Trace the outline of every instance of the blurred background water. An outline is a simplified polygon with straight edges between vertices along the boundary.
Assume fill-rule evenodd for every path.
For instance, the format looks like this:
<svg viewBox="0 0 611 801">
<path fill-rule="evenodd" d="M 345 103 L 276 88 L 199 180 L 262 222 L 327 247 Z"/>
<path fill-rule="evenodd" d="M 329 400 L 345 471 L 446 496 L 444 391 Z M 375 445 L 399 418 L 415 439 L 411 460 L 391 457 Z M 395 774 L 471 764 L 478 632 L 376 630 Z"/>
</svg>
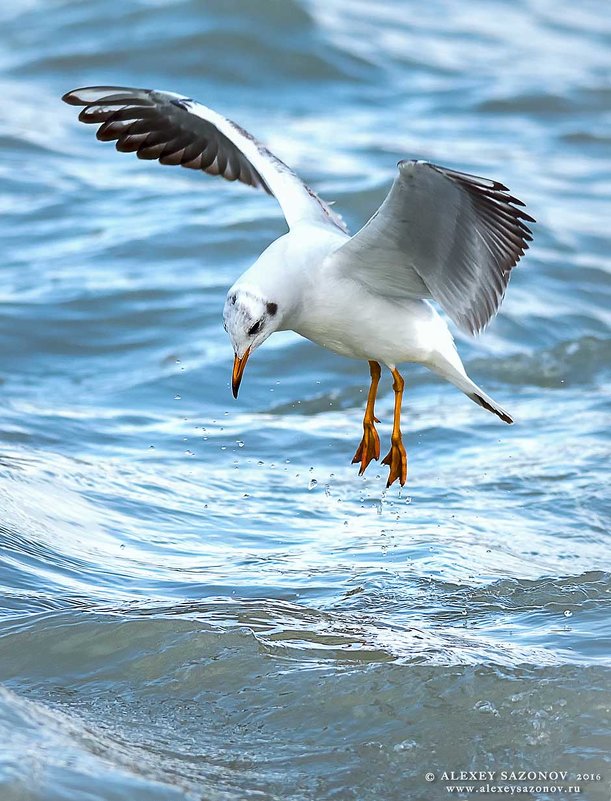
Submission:
<svg viewBox="0 0 611 801">
<path fill-rule="evenodd" d="M 223 0 L 18 0 L 0 6 L 0 238 L 2 242 L 0 461 L 0 795 L 3 801 L 322 799 L 430 799 L 446 797 L 443 770 L 567 770 L 586 798 L 609 798 L 610 752 L 608 517 L 611 193 L 611 18 L 604 3 L 543 0 L 364 2 L 357 0 Z M 194 96 L 250 129 L 339 208 L 355 231 L 382 202 L 401 157 L 426 159 L 506 182 L 538 220 L 534 246 L 516 272 L 501 314 L 478 341 L 457 337 L 468 371 L 520 421 L 510 429 L 421 368 L 408 368 L 405 425 L 411 475 L 406 489 L 385 491 L 386 470 L 373 464 L 363 479 L 349 463 L 358 442 L 368 379 L 366 365 L 342 359 L 292 335 L 277 335 L 251 360 L 237 404 L 228 391 L 232 354 L 220 321 L 226 288 L 285 227 L 273 198 L 196 173 L 139 161 L 98 143 L 59 97 L 74 87 L 102 83 L 163 88 Z M 388 437 L 393 396 L 386 376 L 378 412 Z M 601 781 L 576 781 L 583 772 L 602 775 Z"/>
</svg>

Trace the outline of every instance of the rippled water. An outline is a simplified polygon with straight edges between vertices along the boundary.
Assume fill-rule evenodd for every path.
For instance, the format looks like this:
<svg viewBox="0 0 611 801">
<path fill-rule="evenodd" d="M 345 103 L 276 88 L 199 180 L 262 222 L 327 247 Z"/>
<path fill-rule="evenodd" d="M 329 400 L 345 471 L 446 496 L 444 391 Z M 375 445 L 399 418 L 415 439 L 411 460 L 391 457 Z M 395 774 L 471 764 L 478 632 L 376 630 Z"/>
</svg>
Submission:
<svg viewBox="0 0 611 801">
<path fill-rule="evenodd" d="M 536 0 L 461 3 L 322 0 L 200 2 L 196 0 L 20 0 L 0 7 L 0 80 L 4 112 L 0 120 L 0 234 L 2 241 L 0 523 L 1 527 L 0 788 L 7 801 L 322 799 L 372 801 L 447 797 L 442 771 L 524 769 L 602 775 L 582 783 L 582 798 L 609 799 L 610 742 L 608 502 L 609 274 L 611 194 L 611 19 L 603 3 Z M 229 395 L 230 347 L 220 323 L 225 289 L 285 227 L 275 202 L 246 188 L 123 156 L 98 142 L 58 98 L 67 90 L 94 82 L 154 86 L 193 95 L 248 127 L 338 206 L 354 231 L 383 200 L 399 157 L 423 158 L 504 181 L 537 217 L 535 244 L 514 276 L 502 313 L 479 340 L 458 339 L 469 373 L 519 419 L 510 429 L 421 368 L 409 368 L 405 413 L 411 477 L 404 491 L 384 491 L 385 471 L 373 465 L 361 480 L 349 463 L 358 441 L 368 379 L 366 365 L 341 359 L 291 335 L 277 335 L 251 360 L 238 404 Z M 378 411 L 387 437 L 393 398 L 387 377 Z M 530 797 L 559 797 L 544 789 Z"/>
</svg>

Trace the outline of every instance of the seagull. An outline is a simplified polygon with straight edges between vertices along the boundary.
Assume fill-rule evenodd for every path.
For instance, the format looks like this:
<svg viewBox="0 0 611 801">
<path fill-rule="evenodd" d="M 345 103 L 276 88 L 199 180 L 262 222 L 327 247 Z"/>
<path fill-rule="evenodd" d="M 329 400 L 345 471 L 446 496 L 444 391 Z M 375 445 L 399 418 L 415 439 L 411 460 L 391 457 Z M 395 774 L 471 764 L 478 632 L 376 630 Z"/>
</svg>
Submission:
<svg viewBox="0 0 611 801">
<path fill-rule="evenodd" d="M 380 439 L 376 429 L 375 402 L 383 363 L 393 376 L 394 411 L 390 450 L 382 462 L 389 467 L 388 484 L 407 482 L 407 457 L 400 426 L 404 380 L 396 365 L 408 362 L 420 363 L 461 390 L 469 398 L 510 425 L 514 419 L 468 377 L 447 324 L 430 302 L 435 301 L 459 329 L 474 335 L 482 330 L 496 313 L 505 294 L 511 272 L 533 239 L 525 222 L 535 222 L 504 184 L 419 160 L 400 160 L 398 173 L 383 204 L 352 238 L 342 218 L 288 167 L 242 127 L 189 97 L 165 91 L 113 86 L 95 86 L 73 90 L 62 97 L 67 104 L 80 107 L 79 121 L 99 125 L 97 139 L 115 142 L 119 152 L 135 152 L 139 158 L 190 168 L 262 189 L 277 199 L 290 230 L 272 243 L 228 291 L 224 307 L 224 326 L 234 350 L 232 389 L 235 399 L 251 354 L 275 331 L 290 330 L 340 355 L 369 362 L 370 384 L 363 421 L 363 435 L 352 462 L 360 464 L 359 476 L 380 454 Z"/>
</svg>

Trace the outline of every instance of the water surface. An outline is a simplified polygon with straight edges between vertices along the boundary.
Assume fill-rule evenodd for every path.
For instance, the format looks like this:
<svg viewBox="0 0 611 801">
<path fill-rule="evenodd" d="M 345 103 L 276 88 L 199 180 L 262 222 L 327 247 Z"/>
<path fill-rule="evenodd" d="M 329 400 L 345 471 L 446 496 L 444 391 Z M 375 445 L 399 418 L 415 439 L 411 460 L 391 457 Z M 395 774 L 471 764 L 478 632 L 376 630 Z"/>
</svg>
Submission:
<svg viewBox="0 0 611 801">
<path fill-rule="evenodd" d="M 0 8 L 0 79 L 4 108 L 0 126 L 1 345 L 0 562 L 0 787 L 8 801 L 167 801 L 267 799 L 358 801 L 446 798 L 443 770 L 567 770 L 587 799 L 609 798 L 609 678 L 611 585 L 608 556 L 611 146 L 611 19 L 599 3 L 538 0 L 457 3 L 302 0 L 208 3 L 191 0 L 23 0 Z M 518 419 L 510 429 L 420 367 L 408 368 L 405 419 L 410 475 L 406 489 L 385 491 L 386 469 L 373 464 L 363 479 L 349 463 L 358 442 L 368 380 L 366 365 L 340 358 L 290 334 L 277 335 L 250 361 L 238 404 L 229 393 L 232 352 L 220 322 L 226 288 L 285 227 L 273 198 L 188 171 L 140 162 L 98 142 L 59 99 L 67 89 L 94 83 L 154 86 L 194 96 L 249 128 L 340 209 L 355 231 L 384 199 L 400 157 L 421 158 L 499 179 L 523 199 L 538 221 L 534 246 L 515 273 L 501 314 L 477 341 L 456 335 L 468 372 Z M 392 391 L 386 375 L 378 411 L 387 440 L 392 416 Z M 602 779 L 576 782 L 584 771 Z"/>
</svg>

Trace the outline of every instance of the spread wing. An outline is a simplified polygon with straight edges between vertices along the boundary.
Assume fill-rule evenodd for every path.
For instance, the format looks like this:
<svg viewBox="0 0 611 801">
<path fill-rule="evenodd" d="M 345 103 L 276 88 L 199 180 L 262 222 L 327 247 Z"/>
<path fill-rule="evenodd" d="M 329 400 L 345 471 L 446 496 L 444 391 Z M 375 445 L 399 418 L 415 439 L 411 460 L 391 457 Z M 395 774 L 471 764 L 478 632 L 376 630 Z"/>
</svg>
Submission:
<svg viewBox="0 0 611 801">
<path fill-rule="evenodd" d="M 116 149 L 122 152 L 135 152 L 139 158 L 157 160 L 164 164 L 179 165 L 261 188 L 276 197 L 290 228 L 299 222 L 314 221 L 331 224 L 346 232 L 344 223 L 296 174 L 240 126 L 194 100 L 177 94 L 154 90 L 108 86 L 97 86 L 73 90 L 62 97 L 67 104 L 84 107 L 78 117 L 84 123 L 100 124 L 96 137 L 102 141 L 116 141 Z"/>
<path fill-rule="evenodd" d="M 532 236 L 524 221 L 535 221 L 521 209 L 523 202 L 509 194 L 505 186 L 497 182 L 458 172 L 421 161 L 401 161 L 399 165 L 399 174 L 384 202 L 368 223 L 334 254 L 339 268 L 367 285 L 374 292 L 392 297 L 434 298 L 461 329 L 473 334 L 483 329 L 500 306 L 513 268 L 524 253 Z"/>
</svg>

